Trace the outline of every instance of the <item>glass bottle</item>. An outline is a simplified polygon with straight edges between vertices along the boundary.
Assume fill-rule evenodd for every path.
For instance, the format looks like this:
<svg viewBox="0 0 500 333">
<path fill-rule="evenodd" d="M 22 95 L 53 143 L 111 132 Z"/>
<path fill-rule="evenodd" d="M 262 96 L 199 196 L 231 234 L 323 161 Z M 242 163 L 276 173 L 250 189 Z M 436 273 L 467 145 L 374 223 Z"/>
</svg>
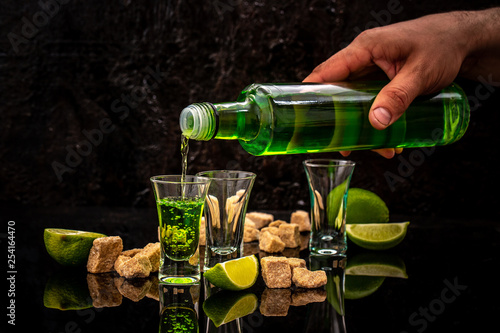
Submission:
<svg viewBox="0 0 500 333">
<path fill-rule="evenodd" d="M 260 84 L 251 84 L 241 92 L 236 102 L 214 103 L 194 103 L 183 109 L 180 116 L 180 127 L 184 136 L 196 140 L 209 140 L 213 139 L 238 140 L 245 150 L 254 155 L 269 155 L 324 152 L 386 148 L 426 147 L 451 144 L 461 138 L 465 132 L 469 122 L 470 110 L 465 93 L 458 85 L 452 84 L 434 95 L 418 97 L 395 123 L 383 130 L 374 129 L 368 119 L 369 108 L 377 94 L 388 83 L 376 81 L 327 84 L 314 83 Z"/>
</svg>

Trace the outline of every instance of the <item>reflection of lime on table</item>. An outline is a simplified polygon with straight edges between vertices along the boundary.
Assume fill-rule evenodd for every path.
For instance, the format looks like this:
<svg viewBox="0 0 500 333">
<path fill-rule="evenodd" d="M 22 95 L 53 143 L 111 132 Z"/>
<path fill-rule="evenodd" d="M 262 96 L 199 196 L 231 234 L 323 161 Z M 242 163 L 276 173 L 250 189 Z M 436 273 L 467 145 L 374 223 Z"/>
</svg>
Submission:
<svg viewBox="0 0 500 333">
<path fill-rule="evenodd" d="M 240 292 L 220 291 L 208 298 L 203 304 L 203 309 L 206 314 L 212 321 L 216 327 L 220 326 L 227 323 L 250 314 L 256 310 L 258 301 L 257 297 L 252 293 Z"/>
</svg>

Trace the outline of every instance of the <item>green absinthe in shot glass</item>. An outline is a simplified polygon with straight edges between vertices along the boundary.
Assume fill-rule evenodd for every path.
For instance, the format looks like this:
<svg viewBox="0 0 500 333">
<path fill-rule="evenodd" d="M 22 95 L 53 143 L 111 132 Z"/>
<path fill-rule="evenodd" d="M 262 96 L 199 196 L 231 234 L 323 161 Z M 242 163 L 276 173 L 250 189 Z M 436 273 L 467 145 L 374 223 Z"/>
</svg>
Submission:
<svg viewBox="0 0 500 333">
<path fill-rule="evenodd" d="M 204 205 L 204 200 L 196 197 L 166 197 L 158 200 L 157 205 L 160 224 L 160 239 L 163 252 L 169 259 L 177 261 L 183 261 L 188 259 L 195 254 L 199 243 L 199 234 L 200 222 Z"/>
<path fill-rule="evenodd" d="M 198 332 L 198 320 L 197 315 L 194 309 L 180 305 L 176 306 L 174 305 L 166 308 L 161 315 L 160 322 L 160 333 L 181 332 L 189 333 L 192 332 Z"/>
<path fill-rule="evenodd" d="M 373 128 L 368 119 L 369 110 L 377 94 L 388 82 L 355 82 L 328 84 L 304 83 L 276 84 L 253 84 L 244 89 L 235 102 L 217 103 L 199 103 L 191 104 L 182 111 L 180 117 L 180 125 L 183 135 L 190 139 L 207 141 L 213 139 L 238 140 L 245 150 L 254 155 L 273 155 L 387 148 L 425 147 L 450 144 L 463 136 L 469 123 L 470 111 L 466 95 L 458 85 L 453 84 L 430 96 L 419 96 L 399 119 L 385 130 L 377 130 Z"/>
</svg>

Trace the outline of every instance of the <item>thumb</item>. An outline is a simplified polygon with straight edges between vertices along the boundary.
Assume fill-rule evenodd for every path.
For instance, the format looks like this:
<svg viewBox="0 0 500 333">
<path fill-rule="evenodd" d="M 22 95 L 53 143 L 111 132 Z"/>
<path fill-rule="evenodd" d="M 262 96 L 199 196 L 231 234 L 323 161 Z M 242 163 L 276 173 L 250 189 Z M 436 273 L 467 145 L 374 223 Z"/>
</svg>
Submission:
<svg viewBox="0 0 500 333">
<path fill-rule="evenodd" d="M 400 72 L 378 93 L 370 109 L 369 118 L 370 122 L 374 128 L 381 130 L 386 128 L 395 122 L 406 110 L 414 99 L 423 92 L 421 81 L 422 79 L 415 75 L 405 75 L 404 73 Z"/>
</svg>

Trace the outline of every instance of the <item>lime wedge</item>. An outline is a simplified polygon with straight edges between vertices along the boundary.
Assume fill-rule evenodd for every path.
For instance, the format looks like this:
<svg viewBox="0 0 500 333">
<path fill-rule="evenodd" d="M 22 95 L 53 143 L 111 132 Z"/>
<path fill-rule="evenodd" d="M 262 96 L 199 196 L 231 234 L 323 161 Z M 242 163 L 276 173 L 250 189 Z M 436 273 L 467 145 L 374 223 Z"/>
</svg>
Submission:
<svg viewBox="0 0 500 333">
<path fill-rule="evenodd" d="M 240 292 L 220 291 L 206 299 L 203 304 L 203 309 L 205 313 L 212 321 L 216 327 L 218 327 L 239 318 L 243 317 L 252 313 L 256 310 L 258 302 L 257 296 L 252 293 Z"/>
<path fill-rule="evenodd" d="M 214 285 L 222 289 L 235 290 L 242 290 L 253 286 L 257 279 L 259 271 L 258 259 L 253 255 L 241 258 L 230 260 L 222 263 L 218 263 L 213 267 L 204 273 L 205 278 Z"/>
<path fill-rule="evenodd" d="M 67 266 L 76 266 L 85 265 L 87 262 L 89 253 L 95 239 L 102 237 L 106 237 L 106 235 L 98 233 L 83 231 L 64 229 L 48 228 L 44 230 L 44 243 L 47 251 L 52 258 L 62 265 Z"/>
<path fill-rule="evenodd" d="M 366 249 L 375 250 L 383 250 L 391 248 L 400 243 L 404 238 L 406 234 L 409 222 L 405 222 L 401 223 L 383 223 L 361 224 L 347 224 L 345 229 L 350 240 L 357 245 Z"/>
<path fill-rule="evenodd" d="M 370 276 L 388 277 L 401 278 L 408 278 L 404 261 L 396 255 L 387 253 L 375 253 L 370 253 L 357 254 L 348 260 L 345 275 Z"/>
<path fill-rule="evenodd" d="M 346 223 L 351 224 L 380 223 L 384 223 L 389 221 L 389 211 L 384 201 L 376 194 L 367 190 L 359 188 L 350 188 L 348 192 L 346 210 Z"/>
</svg>

